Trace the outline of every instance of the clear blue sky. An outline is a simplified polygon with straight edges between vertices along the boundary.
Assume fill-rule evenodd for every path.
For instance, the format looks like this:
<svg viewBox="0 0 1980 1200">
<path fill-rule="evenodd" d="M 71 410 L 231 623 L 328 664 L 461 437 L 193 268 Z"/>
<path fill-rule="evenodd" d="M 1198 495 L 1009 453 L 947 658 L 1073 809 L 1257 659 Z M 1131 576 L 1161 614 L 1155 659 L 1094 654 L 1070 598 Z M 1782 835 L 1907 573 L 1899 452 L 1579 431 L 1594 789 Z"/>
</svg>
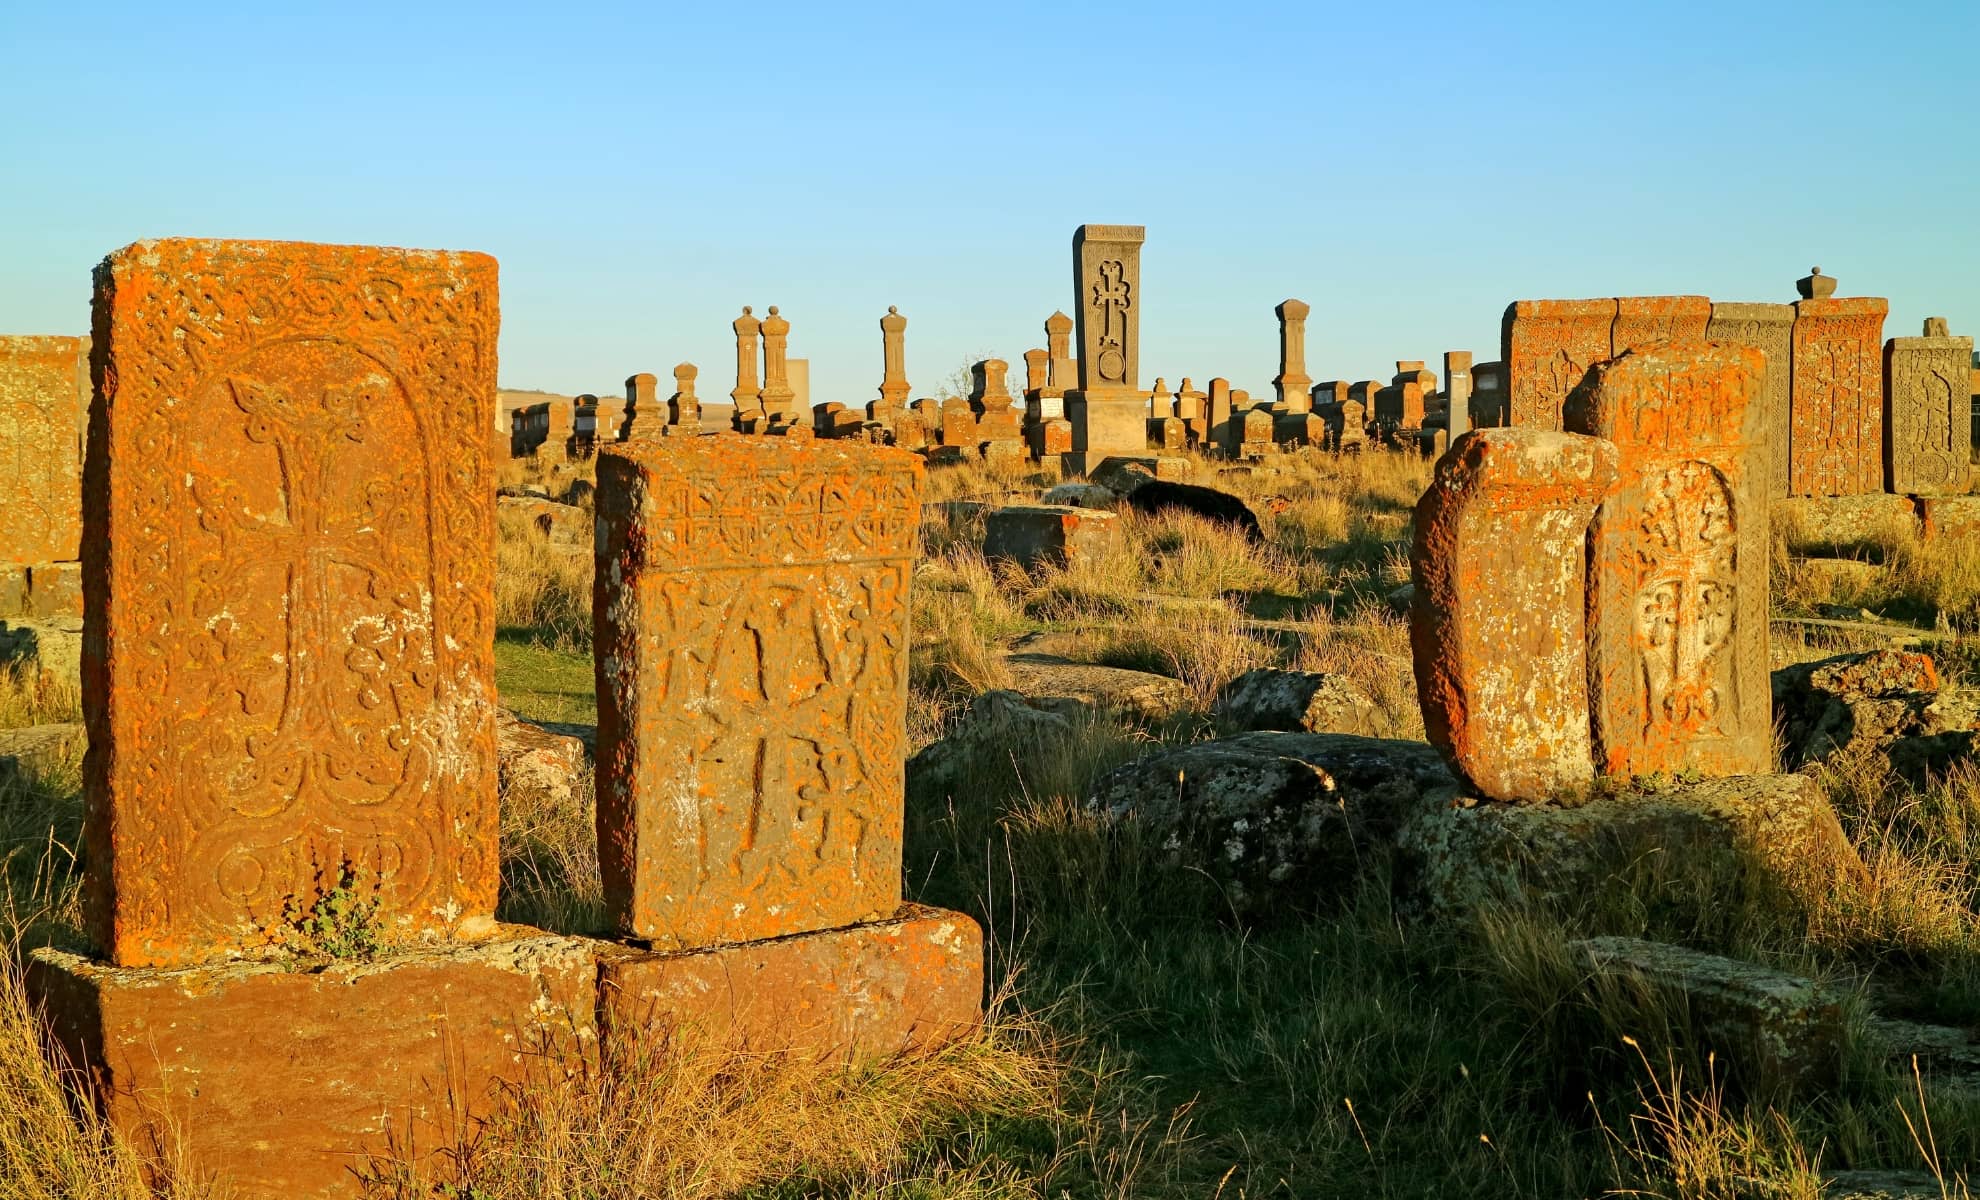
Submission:
<svg viewBox="0 0 1980 1200">
<path fill-rule="evenodd" d="M 794 325 L 791 354 L 812 359 L 813 400 L 868 401 L 881 377 L 878 319 L 892 303 L 908 316 L 907 369 L 920 395 L 975 353 L 1019 359 L 1053 308 L 1070 308 L 1070 233 L 1081 222 L 1146 224 L 1142 379 L 1221 376 L 1261 394 L 1276 369 L 1275 302 L 1295 295 L 1311 303 L 1308 361 L 1315 378 L 1388 376 L 1392 361 L 1466 347 L 1495 358 L 1499 316 L 1509 299 L 1691 292 L 1738 300 L 1792 300 L 1792 281 L 1817 262 L 1850 293 L 1891 297 L 1889 333 L 1914 334 L 1927 314 L 1980 333 L 1980 5 L 1967 0 L 1924 8 L 1845 3 L 1547 4 L 1505 11 L 1467 3 L 1002 5 L 834 4 L 336 4 L 66 5 L 0 0 L 0 332 L 85 333 L 89 269 L 105 252 L 144 236 L 185 235 L 363 242 L 490 251 L 502 262 L 504 386 L 605 392 L 631 373 L 695 361 L 710 399 L 733 386 L 732 316 L 778 303 Z"/>
</svg>

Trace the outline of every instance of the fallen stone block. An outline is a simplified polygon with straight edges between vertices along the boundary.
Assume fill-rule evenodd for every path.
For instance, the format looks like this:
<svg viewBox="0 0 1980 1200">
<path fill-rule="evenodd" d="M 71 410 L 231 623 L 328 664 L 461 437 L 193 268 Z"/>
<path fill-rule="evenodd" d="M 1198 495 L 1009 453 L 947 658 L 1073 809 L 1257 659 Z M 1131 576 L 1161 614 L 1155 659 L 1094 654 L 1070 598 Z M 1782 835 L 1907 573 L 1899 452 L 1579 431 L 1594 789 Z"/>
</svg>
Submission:
<svg viewBox="0 0 1980 1200">
<path fill-rule="evenodd" d="M 1082 507 L 1099 510 L 1112 510 L 1121 500 L 1121 496 L 1105 486 L 1088 482 L 1070 482 L 1057 485 L 1044 493 L 1041 502 L 1046 505 Z"/>
<path fill-rule="evenodd" d="M 1188 706 L 1189 688 L 1179 680 L 1150 672 L 1077 662 L 1054 655 L 1020 652 L 1007 655 L 1005 661 L 1016 689 L 1031 706 L 1071 717 L 1086 715 L 1111 714 L 1146 720 L 1160 720 Z"/>
<path fill-rule="evenodd" d="M 1157 480 L 1173 482 L 1187 478 L 1191 469 L 1189 460 L 1179 456 L 1156 455 L 1140 456 L 1117 456 L 1105 457 L 1086 474 L 1088 482 L 1106 487 L 1120 495 L 1127 496 L 1145 484 Z"/>
<path fill-rule="evenodd" d="M 551 500 L 502 496 L 497 499 L 498 514 L 518 516 L 553 544 L 571 547 L 589 547 L 592 542 L 593 518 L 583 508 Z"/>
<path fill-rule="evenodd" d="M 79 686 L 83 622 L 80 616 L 43 619 L 0 619 L 0 667 L 8 667 L 28 679 L 43 679 L 71 686 Z"/>
<path fill-rule="evenodd" d="M 1044 565 L 1069 565 L 1080 558 L 1101 556 L 1113 549 L 1120 536 L 1118 518 L 1113 513 L 1068 506 L 1020 505 L 994 510 L 985 516 L 984 558 L 1012 560 L 1028 570 Z"/>
<path fill-rule="evenodd" d="M 1394 736 L 1397 722 L 1351 681 L 1342 675 L 1258 668 L 1241 674 L 1222 688 L 1213 704 L 1212 715 L 1229 728 L 1240 730 L 1355 734 L 1375 737 Z"/>
<path fill-rule="evenodd" d="M 1028 762 L 1031 757 L 1053 754 L 1073 736 L 1074 724 L 1065 714 L 1036 707 L 1015 691 L 995 690 L 974 697 L 968 709 L 941 738 L 923 747 L 905 764 L 908 787 L 923 794 L 946 795 L 987 767 L 1015 766 L 1012 755 Z"/>
<path fill-rule="evenodd" d="M 589 755 L 583 740 L 523 719 L 507 709 L 498 709 L 496 726 L 498 778 L 504 796 L 528 794 L 553 804 L 566 804 L 572 800 Z"/>
</svg>

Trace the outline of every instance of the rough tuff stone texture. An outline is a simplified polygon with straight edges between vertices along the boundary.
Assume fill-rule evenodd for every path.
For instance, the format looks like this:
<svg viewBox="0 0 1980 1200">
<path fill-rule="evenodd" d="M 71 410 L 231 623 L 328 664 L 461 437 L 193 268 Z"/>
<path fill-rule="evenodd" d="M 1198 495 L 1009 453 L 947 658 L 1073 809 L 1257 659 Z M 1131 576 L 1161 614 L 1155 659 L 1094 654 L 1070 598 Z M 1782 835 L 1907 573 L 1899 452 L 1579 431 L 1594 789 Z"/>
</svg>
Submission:
<svg viewBox="0 0 1980 1200">
<path fill-rule="evenodd" d="M 413 952 L 375 963 L 332 961 L 311 972 L 270 964 L 232 964 L 173 970 L 124 970 L 51 949 L 36 950 L 27 964 L 28 986 L 49 1027 L 114 1129 L 143 1148 L 183 1138 L 195 1176 L 215 1175 L 243 1196 L 356 1197 L 358 1168 L 398 1147 L 430 1153 L 449 1147 L 494 1107 L 498 1083 L 521 1081 L 533 1048 L 583 1056 L 595 1048 L 596 944 L 508 927 L 496 941 Z"/>
<path fill-rule="evenodd" d="M 1618 357 L 1626 351 L 1666 342 L 1696 342 L 1704 339 L 1712 310 L 1711 300 L 1703 296 L 1649 296 L 1645 297 L 1622 297 L 1617 300 L 1616 318 L 1611 329 L 1610 357 Z"/>
<path fill-rule="evenodd" d="M 1410 903 L 1452 912 L 1537 899 L 1562 902 L 1591 893 L 1650 852 L 1745 866 L 1794 894 L 1813 894 L 1838 882 L 1868 877 L 1817 783 L 1802 775 L 1759 775 L 1712 780 L 1655 791 L 1638 790 L 1597 798 L 1579 806 L 1474 803 L 1451 797 L 1412 815 L 1397 833 L 1399 886 Z"/>
<path fill-rule="evenodd" d="M 1951 764 L 1980 754 L 1980 692 L 1962 687 L 1943 688 L 1931 657 L 1920 653 L 1883 649 L 1793 665 L 1773 673 L 1774 712 L 1780 723 L 1789 761 L 1798 765 L 1842 754 L 1882 754 L 1899 774 L 1921 787 L 1929 774 L 1943 774 Z"/>
<path fill-rule="evenodd" d="M 1043 504 L 1053 506 L 1069 506 L 1103 510 L 1110 510 L 1120 503 L 1120 495 L 1104 485 L 1086 482 L 1061 483 L 1047 490 L 1040 500 Z"/>
<path fill-rule="evenodd" d="M 1009 559 L 1028 569 L 1047 564 L 1065 565 L 1077 558 L 1102 555 L 1112 549 L 1120 537 L 1118 517 L 1113 513 L 1071 506 L 1021 505 L 998 509 L 986 515 L 983 553 L 986 559 Z"/>
<path fill-rule="evenodd" d="M 1834 547 L 1853 547 L 1873 545 L 1889 539 L 1903 539 L 1919 531 L 1919 504 L 1929 505 L 1931 501 L 1915 502 L 1909 497 L 1879 493 L 1852 496 L 1794 497 L 1774 501 L 1771 505 L 1772 521 L 1796 533 L 1797 540 Z"/>
<path fill-rule="evenodd" d="M 1789 435 L 1790 470 L 1789 494 L 1797 496 L 1838 496 L 1880 492 L 1884 485 L 1883 442 L 1882 327 L 1889 305 L 1880 298 L 1845 299 L 1808 299 L 1797 302 L 1793 334 L 1790 430 Z"/>
<path fill-rule="evenodd" d="M 1833 1083 L 1840 1063 L 1843 1023 L 1840 999 L 1807 979 L 1754 964 L 1673 945 L 1626 937 L 1599 937 L 1569 943 L 1570 953 L 1597 976 L 1632 987 L 1643 1000 L 1684 1011 L 1708 1044 L 1698 1049 L 1713 1052 L 1749 1091 L 1782 1086 L 1818 1086 Z"/>
<path fill-rule="evenodd" d="M 1891 339 L 1885 346 L 1884 373 L 1887 413 L 1885 456 L 1888 490 L 1897 494 L 1931 495 L 1961 494 L 1970 488 L 1973 435 L 1970 385 L 1974 342 L 1971 337 L 1929 336 Z"/>
<path fill-rule="evenodd" d="M 1381 737 L 1395 735 L 1397 722 L 1354 684 L 1343 676 L 1323 673 L 1256 668 L 1238 676 L 1223 687 L 1213 703 L 1212 714 L 1227 727 L 1243 730 L 1352 734 Z"/>
<path fill-rule="evenodd" d="M 0 336 L 0 467 L 0 508 L 7 516 L 0 524 L 0 563 L 22 564 L 74 560 L 79 556 L 82 448 L 86 428 L 89 339 L 74 337 Z M 0 609 L 0 617 L 15 615 L 15 610 Z"/>
<path fill-rule="evenodd" d="M 1064 713 L 1033 705 L 1026 697 L 1009 690 L 992 690 L 973 698 L 967 711 L 950 727 L 944 737 L 923 747 L 907 762 L 906 775 L 917 795 L 943 796 L 966 784 L 991 760 L 1017 753 L 1029 756 L 1054 754 L 1074 733 L 1073 723 Z"/>
<path fill-rule="evenodd" d="M 1087 807 L 1115 821 L 1135 818 L 1152 844 L 1165 848 L 1179 866 L 1207 872 L 1236 910 L 1248 916 L 1350 893 L 1372 851 L 1386 844 L 1401 820 L 1432 797 L 1454 791 L 1453 781 L 1435 751 L 1421 743 L 1341 735 L 1261 732 L 1162 750 L 1119 767 L 1094 782 Z"/>
<path fill-rule="evenodd" d="M 84 732 L 81 723 L 52 723 L 0 730 L 0 786 L 22 775 L 43 775 L 78 752 L 84 744 Z"/>
<path fill-rule="evenodd" d="M 497 763 L 501 793 L 506 796 L 527 795 L 552 804 L 568 804 L 572 799 L 588 758 L 584 742 L 578 737 L 559 733 L 522 718 L 505 708 L 497 711 Z"/>
<path fill-rule="evenodd" d="M 1617 478 L 1616 448 L 1600 439 L 1523 428 L 1473 430 L 1443 458 L 1415 512 L 1410 630 L 1419 698 L 1429 739 L 1474 786 L 1494 800 L 1543 801 L 1586 787 L 1592 779 L 1584 622 L 1584 535 L 1595 508 Z"/>
<path fill-rule="evenodd" d="M 1980 496 L 1920 497 L 1916 502 L 1919 532 L 1927 540 L 1947 539 L 1980 545 Z"/>
<path fill-rule="evenodd" d="M 1753 347 L 1764 353 L 1768 364 L 1764 390 L 1767 439 L 1767 489 L 1771 498 L 1789 496 L 1789 462 L 1790 454 L 1793 306 L 1785 303 L 1714 303 L 1706 334 L 1707 340 Z"/>
<path fill-rule="evenodd" d="M 489 929 L 498 890 L 492 599 L 493 483 L 486 435 L 496 394 L 496 262 L 478 254 L 286 243 L 167 240 L 138 243 L 110 255 L 96 270 L 91 427 L 85 481 L 84 580 L 92 619 L 83 650 L 90 920 L 95 943 L 119 966 L 182 966 L 253 950 L 293 898 L 315 898 L 347 872 L 380 905 L 380 932 L 391 943 Z"/>
<path fill-rule="evenodd" d="M 1618 312 L 1615 299 L 1517 301 L 1508 307 L 1502 322 L 1502 354 L 1509 397 L 1509 425 L 1550 431 L 1560 429 L 1562 404 L 1590 366 L 1612 355 L 1611 331 Z"/>
<path fill-rule="evenodd" d="M 600 976 L 600 1007 L 608 1046 L 623 1030 L 656 1028 L 754 1051 L 885 1057 L 906 1048 L 949 1040 L 977 1024 L 982 1010 L 984 952 L 981 932 L 973 919 L 954 913 L 909 904 L 885 919 L 844 928 L 685 952 L 616 958 L 604 963 Z"/>
<path fill-rule="evenodd" d="M 907 689 L 908 591 L 917 530 L 921 464 L 910 452 L 841 443 L 719 437 L 600 455 L 594 611 L 599 728 L 597 829 L 607 905 L 620 932 L 673 949 L 799 933 L 890 915 L 901 900 L 902 770 Z"/>
<path fill-rule="evenodd" d="M 30 679 L 46 679 L 72 686 L 80 686 L 83 637 L 83 620 L 79 615 L 46 619 L 0 619 L 0 666 L 10 667 Z"/>
<path fill-rule="evenodd" d="M 1630 352 L 1593 367 L 1566 405 L 1569 429 L 1614 443 L 1621 459 L 1618 483 L 1602 502 L 1590 527 L 1587 589 L 1590 705 L 1597 773 L 1626 776 L 1663 772 L 1723 775 L 1765 772 L 1772 765 L 1767 600 L 1770 537 L 1765 470 L 1764 353 L 1748 346 L 1669 342 Z"/>
<path fill-rule="evenodd" d="M 1155 721 L 1173 714 L 1188 705 L 1189 691 L 1183 681 L 1150 672 L 1078 662 L 1052 654 L 1019 651 L 1004 657 L 1014 688 L 1032 706 L 1074 717 L 1105 713 Z"/>
</svg>

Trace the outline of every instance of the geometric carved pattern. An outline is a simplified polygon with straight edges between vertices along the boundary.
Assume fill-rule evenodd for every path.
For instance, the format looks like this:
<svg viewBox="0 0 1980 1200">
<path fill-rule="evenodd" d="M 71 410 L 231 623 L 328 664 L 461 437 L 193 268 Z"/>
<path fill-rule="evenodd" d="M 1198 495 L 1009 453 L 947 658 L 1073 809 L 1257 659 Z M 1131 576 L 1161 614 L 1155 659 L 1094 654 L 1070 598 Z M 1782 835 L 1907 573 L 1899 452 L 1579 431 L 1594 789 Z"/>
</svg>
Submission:
<svg viewBox="0 0 1980 1200">
<path fill-rule="evenodd" d="M 1594 363 L 1612 356 L 1612 328 L 1617 319 L 1618 302 L 1614 299 L 1517 301 L 1509 305 L 1502 320 L 1502 351 L 1510 400 L 1509 423 L 1514 426 L 1552 431 L 1562 429 L 1561 411 L 1567 397 Z"/>
<path fill-rule="evenodd" d="M 1888 303 L 1881 298 L 1806 299 L 1798 302 L 1793 330 L 1789 492 L 1796 496 L 1837 496 L 1879 492 L 1884 489 L 1883 379 L 1883 326 Z"/>
<path fill-rule="evenodd" d="M 1594 367 L 1567 407 L 1569 428 L 1613 441 L 1620 455 L 1620 480 L 1590 525 L 1588 575 L 1589 696 L 1597 771 L 1618 777 L 1693 770 L 1711 776 L 1764 772 L 1771 761 L 1771 699 L 1767 645 L 1768 508 L 1764 460 L 1766 355 L 1753 347 L 1695 342 L 1652 344 Z"/>
<path fill-rule="evenodd" d="M 1792 329 L 1795 309 L 1788 303 L 1714 303 L 1706 335 L 1707 340 L 1749 346 L 1759 349 L 1767 356 L 1767 377 L 1763 393 L 1766 416 L 1767 489 L 1771 497 L 1788 497 L 1791 425 Z"/>
<path fill-rule="evenodd" d="M 841 926 L 889 915 L 899 906 L 909 584 L 918 526 L 920 461 L 906 452 L 772 439 L 715 438 L 607 451 L 598 460 L 600 542 L 594 597 L 599 707 L 598 829 L 607 904 L 620 931 L 669 949 L 759 939 Z"/>
<path fill-rule="evenodd" d="M 493 769 L 492 600 L 489 417 L 495 394 L 496 263 L 483 255 L 295 244 L 174 240 L 134 244 L 98 267 L 94 324 L 98 377 L 86 474 L 85 586 L 94 618 L 85 650 L 89 861 L 98 945 L 120 965 L 175 966 L 255 951 L 292 905 L 307 905 L 347 875 L 378 910 L 387 940 L 474 933 L 491 922 L 497 887 L 497 818 Z"/>
<path fill-rule="evenodd" d="M 1958 495 L 1969 490 L 1972 429 L 1971 419 L 1972 337 L 1927 337 L 1890 339 L 1885 348 L 1885 379 L 1887 391 L 1886 460 L 1889 490 L 1900 495 Z"/>
<path fill-rule="evenodd" d="M 80 533 L 81 451 L 87 408 L 87 339 L 72 337 L 16 337 L 0 337 L 0 509 L 7 517 L 0 525 L 0 563 L 71 561 L 77 558 Z"/>
</svg>

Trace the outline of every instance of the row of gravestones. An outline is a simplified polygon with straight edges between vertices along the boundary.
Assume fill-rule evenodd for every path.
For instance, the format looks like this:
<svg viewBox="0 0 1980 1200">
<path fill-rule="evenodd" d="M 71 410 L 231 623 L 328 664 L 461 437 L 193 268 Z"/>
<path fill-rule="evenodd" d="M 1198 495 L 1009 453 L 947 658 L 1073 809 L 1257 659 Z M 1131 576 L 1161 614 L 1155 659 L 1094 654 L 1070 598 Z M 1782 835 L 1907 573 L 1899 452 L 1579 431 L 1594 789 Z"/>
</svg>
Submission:
<svg viewBox="0 0 1980 1200">
<path fill-rule="evenodd" d="M 673 437 L 599 455 L 596 595 L 598 849 L 614 938 L 565 936 L 496 921 L 500 867 L 495 752 L 492 426 L 498 319 L 495 261 L 476 254 L 284 243 L 162 240 L 118 250 L 96 268 L 80 538 L 84 597 L 86 945 L 35 950 L 27 963 L 31 995 L 105 1114 L 140 1146 L 184 1134 L 191 1167 L 253 1195 L 349 1195 L 365 1153 L 445 1147 L 542 1053 L 614 1060 L 656 1028 L 763 1048 L 875 1053 L 953 1035 L 981 1013 L 982 938 L 968 917 L 903 904 L 901 858 L 909 587 L 921 464 L 905 451 L 777 439 Z"/>
</svg>

